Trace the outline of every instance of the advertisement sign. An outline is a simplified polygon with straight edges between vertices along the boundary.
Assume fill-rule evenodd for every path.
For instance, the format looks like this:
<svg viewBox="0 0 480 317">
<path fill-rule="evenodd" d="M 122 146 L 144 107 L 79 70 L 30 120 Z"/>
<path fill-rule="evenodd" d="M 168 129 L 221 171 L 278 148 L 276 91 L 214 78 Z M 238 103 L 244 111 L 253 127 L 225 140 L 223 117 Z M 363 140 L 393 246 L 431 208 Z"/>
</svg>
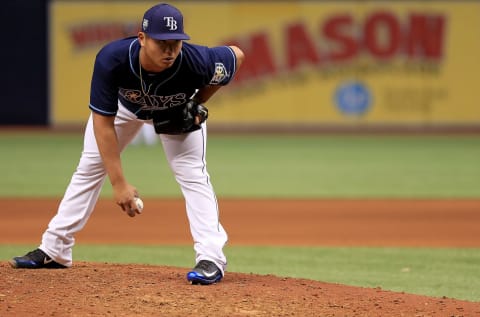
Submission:
<svg viewBox="0 0 480 317">
<path fill-rule="evenodd" d="M 208 102 L 212 124 L 247 124 L 252 123 L 334 125 L 445 125 L 480 124 L 480 108 L 474 94 L 478 86 L 475 75 L 480 72 L 480 64 L 477 60 L 480 55 L 480 3 L 459 1 L 451 2 L 440 1 L 418 2 L 403 1 L 389 2 L 270 1 L 213 2 L 180 1 L 173 2 L 184 14 L 186 31 L 191 37 L 191 43 L 211 46 L 230 44 L 238 45 L 246 53 L 246 60 L 233 83 L 224 88 Z M 76 123 L 85 121 L 88 114 L 90 80 L 95 55 L 101 46 L 114 39 L 137 34 L 143 12 L 157 2 L 97 2 L 53 1 L 50 9 L 51 19 L 51 95 L 53 123 Z"/>
</svg>

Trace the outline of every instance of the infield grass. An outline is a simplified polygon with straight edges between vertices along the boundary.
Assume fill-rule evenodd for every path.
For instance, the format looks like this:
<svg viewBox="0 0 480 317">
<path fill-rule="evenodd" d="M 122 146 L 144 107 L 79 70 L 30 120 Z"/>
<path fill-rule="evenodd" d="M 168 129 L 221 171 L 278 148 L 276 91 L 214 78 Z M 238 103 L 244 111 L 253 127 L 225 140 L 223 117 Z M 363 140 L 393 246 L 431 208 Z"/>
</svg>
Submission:
<svg viewBox="0 0 480 317">
<path fill-rule="evenodd" d="M 307 247 L 228 246 L 225 250 L 230 262 L 227 271 L 261 274 L 272 274 L 277 276 L 303 278 L 327 282 L 366 287 L 381 287 L 382 289 L 438 297 L 446 297 L 480 302 L 480 271 L 478 267 L 480 260 L 480 249 L 437 249 L 415 248 L 347 248 Z M 163 265 L 190 268 L 194 265 L 193 249 L 189 246 L 147 246 L 125 245 L 77 245 L 74 249 L 75 261 L 119 263 L 137 263 L 155 265 Z M 0 245 L 0 260 L 7 260 L 14 256 L 23 254 L 36 246 L 12 246 Z"/>
<path fill-rule="evenodd" d="M 224 136 L 212 135 L 209 140 L 207 156 L 210 174 L 218 196 L 226 198 L 273 198 L 277 197 L 296 198 L 480 198 L 480 136 L 376 136 Z M 82 147 L 82 135 L 58 135 L 0 134 L 0 165 L 2 169 L 0 181 L 0 197 L 58 197 L 62 195 L 78 162 Z M 130 146 L 123 155 L 126 175 L 144 197 L 180 197 L 180 191 L 167 165 L 161 146 Z M 111 197 L 111 190 L 107 181 L 101 195 Z"/>
</svg>

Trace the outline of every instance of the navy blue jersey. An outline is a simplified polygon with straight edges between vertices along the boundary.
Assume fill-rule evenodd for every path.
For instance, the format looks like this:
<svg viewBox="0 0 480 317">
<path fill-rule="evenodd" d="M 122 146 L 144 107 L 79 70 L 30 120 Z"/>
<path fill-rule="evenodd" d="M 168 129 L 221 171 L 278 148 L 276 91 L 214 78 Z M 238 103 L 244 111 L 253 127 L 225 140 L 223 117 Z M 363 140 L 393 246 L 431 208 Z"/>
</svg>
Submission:
<svg viewBox="0 0 480 317">
<path fill-rule="evenodd" d="M 90 109 L 99 114 L 107 116 L 115 116 L 118 110 L 118 99 L 128 109 L 142 119 L 150 119 L 153 112 L 171 109 L 178 106 L 184 105 L 197 90 L 208 85 L 225 85 L 230 82 L 236 70 L 236 59 L 233 51 L 227 46 L 209 47 L 191 44 L 184 42 L 180 54 L 171 67 L 159 73 L 149 73 L 142 69 L 142 77 L 140 73 L 139 56 L 140 46 L 137 37 L 130 37 L 109 43 L 100 50 L 96 57 L 91 84 Z M 143 90 L 141 86 L 143 82 Z"/>
</svg>

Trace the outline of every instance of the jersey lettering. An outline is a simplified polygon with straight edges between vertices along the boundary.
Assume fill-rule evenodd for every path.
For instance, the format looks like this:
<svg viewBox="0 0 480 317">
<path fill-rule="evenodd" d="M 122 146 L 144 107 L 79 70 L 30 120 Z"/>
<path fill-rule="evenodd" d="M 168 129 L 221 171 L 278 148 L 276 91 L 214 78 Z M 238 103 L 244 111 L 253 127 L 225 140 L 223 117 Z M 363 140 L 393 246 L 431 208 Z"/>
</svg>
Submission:
<svg viewBox="0 0 480 317">
<path fill-rule="evenodd" d="M 187 101 L 186 93 L 180 93 L 172 95 L 165 96 L 149 95 L 143 95 L 140 90 L 120 88 L 118 94 L 128 102 L 139 106 L 139 110 L 163 110 L 182 105 Z"/>
</svg>

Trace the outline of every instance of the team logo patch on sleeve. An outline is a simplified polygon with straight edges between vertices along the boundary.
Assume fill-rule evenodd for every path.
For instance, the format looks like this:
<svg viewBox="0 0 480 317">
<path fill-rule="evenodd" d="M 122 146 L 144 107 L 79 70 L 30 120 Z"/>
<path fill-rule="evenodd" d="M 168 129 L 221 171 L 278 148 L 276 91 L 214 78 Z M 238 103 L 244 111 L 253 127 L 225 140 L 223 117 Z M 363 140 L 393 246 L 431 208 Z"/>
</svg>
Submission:
<svg viewBox="0 0 480 317">
<path fill-rule="evenodd" d="M 215 72 L 210 82 L 210 85 L 217 85 L 223 82 L 225 78 L 227 78 L 230 76 L 229 75 L 226 68 L 223 63 L 215 63 Z"/>
</svg>

